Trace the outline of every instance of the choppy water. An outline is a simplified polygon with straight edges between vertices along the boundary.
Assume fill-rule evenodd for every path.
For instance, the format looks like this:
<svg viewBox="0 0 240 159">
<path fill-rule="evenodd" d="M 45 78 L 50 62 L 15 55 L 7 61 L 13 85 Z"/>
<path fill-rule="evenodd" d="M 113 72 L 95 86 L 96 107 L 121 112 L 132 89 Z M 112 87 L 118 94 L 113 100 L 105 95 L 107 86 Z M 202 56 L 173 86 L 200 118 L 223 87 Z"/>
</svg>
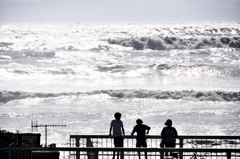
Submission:
<svg viewBox="0 0 240 159">
<path fill-rule="evenodd" d="M 113 115 L 117 110 L 123 114 L 122 119 L 127 133 L 130 134 L 137 118 L 141 118 L 146 124 L 152 127 L 150 134 L 154 135 L 159 134 L 166 119 L 171 118 L 180 135 L 239 135 L 240 131 L 239 121 L 240 115 L 240 22 L 209 22 L 207 23 L 0 23 L 0 127 L 9 131 L 31 132 L 31 120 L 38 120 L 38 123 L 66 123 L 68 128 L 53 128 L 48 130 L 48 142 L 66 145 L 71 134 L 108 134 L 110 121 L 113 119 Z M 44 137 L 44 129 L 39 128 L 38 132 Z"/>
</svg>

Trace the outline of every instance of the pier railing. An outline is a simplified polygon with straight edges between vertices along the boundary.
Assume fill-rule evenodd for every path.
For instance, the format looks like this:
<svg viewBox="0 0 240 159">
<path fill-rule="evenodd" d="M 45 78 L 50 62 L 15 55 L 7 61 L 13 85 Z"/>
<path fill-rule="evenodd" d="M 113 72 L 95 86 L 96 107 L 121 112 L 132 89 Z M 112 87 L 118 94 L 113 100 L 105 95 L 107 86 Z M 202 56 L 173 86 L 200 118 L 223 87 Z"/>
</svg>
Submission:
<svg viewBox="0 0 240 159">
<path fill-rule="evenodd" d="M 0 148 L 0 152 L 8 152 L 8 154 L 0 158 L 3 159 L 35 159 L 32 154 L 41 152 L 49 159 L 47 155 L 53 153 L 58 153 L 62 155 L 56 158 L 65 159 L 74 159 L 78 158 L 85 159 L 99 159 L 112 158 L 112 151 L 119 151 L 123 153 L 124 157 L 119 159 L 123 159 L 129 158 L 131 159 L 138 158 L 137 152 L 148 152 L 148 158 L 166 159 L 165 158 L 164 154 L 166 151 L 171 152 L 175 152 L 184 154 L 187 153 L 190 155 L 184 155 L 181 157 L 188 159 L 240 159 L 240 149 L 230 148 L 225 149 L 205 148 L 206 149 L 198 148 L 112 148 L 104 147 L 100 148 L 88 147 L 67 147 L 45 148 L 17 148 L 11 147 L 13 148 Z M 77 156 L 74 152 L 85 152 L 85 155 Z M 38 159 L 46 159 L 43 157 L 35 156 Z M 27 150 L 29 155 L 24 154 Z M 168 157 L 168 159 L 173 159 L 173 157 Z M 15 155 L 14 152 L 19 152 Z M 151 155 L 154 153 L 156 155 Z M 128 154 L 133 154 L 131 156 Z M 144 156 L 142 154 L 142 159 Z M 198 155 L 203 154 L 205 155 Z"/>
<path fill-rule="evenodd" d="M 176 141 L 177 146 L 175 147 L 184 148 L 236 148 L 240 148 L 240 136 L 179 136 L 179 137 Z M 70 147 L 114 147 L 113 140 L 113 138 L 107 135 L 70 135 Z M 161 137 L 157 135 L 151 135 L 147 136 L 147 144 L 148 148 L 155 148 L 159 147 L 161 141 Z M 126 135 L 125 137 L 124 135 L 124 147 L 128 147 L 131 148 L 135 147 L 136 143 L 135 136 Z"/>
<path fill-rule="evenodd" d="M 59 152 L 59 159 L 112 159 L 113 155 L 113 151 L 119 151 L 123 154 L 121 159 L 138 159 L 138 152 L 142 152 L 141 153 L 142 158 L 145 158 L 143 152 L 147 152 L 148 159 L 162 159 L 166 158 L 165 152 L 173 152 L 178 155 L 178 158 L 183 159 L 240 159 L 240 136 L 180 136 L 177 142 L 176 148 L 160 148 L 159 145 L 161 140 L 159 136 L 147 136 L 147 142 L 148 148 L 136 148 L 135 146 L 136 142 L 135 137 L 125 136 L 124 141 L 124 148 L 114 148 L 113 142 L 113 138 L 105 135 L 70 135 L 70 147 L 57 147 L 53 146 L 44 148 L 42 147 L 15 147 L 11 146 L 7 147 L 0 147 L 0 159 L 36 159 L 32 155 L 33 153 L 40 152 L 46 153 L 53 152 Z"/>
<path fill-rule="evenodd" d="M 214 158 L 227 158 L 228 155 L 232 156 L 236 156 L 240 158 L 240 136 L 179 136 L 179 139 L 177 139 L 177 145 L 175 149 L 180 159 L 191 158 L 191 157 L 196 158 L 204 158 L 209 157 Z M 112 137 L 105 135 L 70 135 L 70 147 L 85 147 L 104 148 L 108 147 L 109 148 L 113 148 L 114 146 Z M 150 136 L 147 136 L 147 144 L 148 148 L 160 148 L 160 144 L 161 140 L 160 136 L 154 135 Z M 136 142 L 135 137 L 128 135 L 124 137 L 124 148 L 135 148 Z M 154 159 L 159 158 L 160 154 L 159 151 L 152 151 L 148 153 L 148 157 Z M 137 157 L 137 153 L 128 151 L 124 153 L 124 158 L 128 158 Z M 87 155 L 89 159 L 89 153 L 77 151 L 75 154 L 77 159 L 81 156 L 82 157 Z M 112 158 L 112 152 L 108 153 L 104 152 L 97 155 L 105 158 Z M 232 153 L 228 152 L 219 152 L 223 149 L 225 150 L 230 149 L 237 149 L 238 151 Z M 215 149 L 215 152 L 205 152 L 207 149 L 211 150 Z M 196 150 L 200 150 L 192 153 L 191 149 Z M 180 150 L 182 151 L 177 151 L 177 149 Z M 162 151 L 167 151 L 166 149 Z"/>
</svg>

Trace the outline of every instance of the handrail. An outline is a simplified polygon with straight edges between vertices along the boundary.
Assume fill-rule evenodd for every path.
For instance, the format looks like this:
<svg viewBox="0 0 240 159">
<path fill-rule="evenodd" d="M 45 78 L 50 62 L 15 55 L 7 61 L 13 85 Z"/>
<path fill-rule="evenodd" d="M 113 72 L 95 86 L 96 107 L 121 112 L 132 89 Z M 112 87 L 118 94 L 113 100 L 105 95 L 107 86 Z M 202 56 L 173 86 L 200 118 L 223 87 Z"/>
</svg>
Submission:
<svg viewBox="0 0 240 159">
<path fill-rule="evenodd" d="M 203 135 L 194 136 L 192 135 L 182 135 L 178 137 L 177 141 L 177 145 L 179 145 L 173 150 L 179 152 L 179 159 L 183 159 L 184 153 L 195 152 L 193 151 L 186 151 L 192 149 L 190 148 L 194 148 L 196 154 L 197 150 L 201 150 L 198 152 L 205 152 L 220 153 L 220 151 L 228 153 L 227 156 L 231 156 L 231 152 L 222 151 L 221 149 L 225 150 L 229 148 L 233 148 L 238 149 L 239 153 L 240 144 L 240 136 L 220 136 L 213 135 L 215 136 Z M 113 148 L 113 144 L 112 141 L 108 141 L 114 137 L 107 135 L 70 135 L 70 147 L 75 147 L 73 148 L 82 147 L 87 147 L 87 143 L 90 141 L 98 148 L 102 148 L 106 149 L 106 147 L 111 148 Z M 159 135 L 150 135 L 146 137 L 151 144 L 148 148 L 154 149 L 160 152 L 165 150 L 159 149 L 160 148 L 158 144 L 160 144 L 161 136 Z M 136 136 L 126 135 L 125 134 L 124 139 L 126 139 L 124 148 L 133 148 L 134 151 L 136 151 L 135 144 L 134 146 Z M 76 156 L 80 156 L 80 151 L 76 151 Z M 211 151 L 207 151 L 208 148 Z M 238 153 L 234 155 L 238 155 L 240 154 Z M 217 150 L 213 152 L 212 150 Z M 143 151 L 143 149 L 140 150 Z"/>
<path fill-rule="evenodd" d="M 204 139 L 240 139 L 240 136 L 226 136 L 218 135 L 220 136 L 213 135 L 215 136 L 207 135 L 179 135 L 179 138 L 190 139 L 194 138 L 195 140 L 195 138 Z M 98 138 L 108 138 L 112 136 L 107 135 L 70 135 L 70 138 L 83 137 Z M 162 137 L 159 135 L 148 135 L 145 137 L 150 138 L 156 138 L 158 139 Z M 124 138 L 134 138 L 137 136 L 125 135 Z"/>
<path fill-rule="evenodd" d="M 57 148 L 49 149 L 48 148 L 47 150 L 62 151 L 126 151 L 130 152 L 137 151 L 157 152 L 175 151 L 178 152 L 240 152 L 240 149 L 230 148 L 223 148 L 225 149 L 217 148 L 181 148 L 116 148 L 102 147 L 98 148 L 90 147 L 77 147 L 79 148 L 73 147 L 75 148 L 67 147 L 55 147 Z M 41 149 L 39 150 L 45 150 L 47 149 Z M 36 150 L 38 149 L 34 149 L 32 150 Z M 13 150 L 15 149 L 13 148 L 12 148 Z"/>
<path fill-rule="evenodd" d="M 65 147 L 47 148 L 40 148 L 42 147 L 36 148 L 25 148 L 15 147 L 11 147 L 11 151 L 25 150 L 32 151 L 75 151 L 95 152 L 96 152 L 94 158 L 97 159 L 98 157 L 98 152 L 103 151 L 103 152 L 112 151 L 134 152 L 140 152 L 138 151 L 145 152 L 159 152 L 160 154 L 160 159 L 163 159 L 164 157 L 164 152 L 170 151 L 179 152 L 213 152 L 220 153 L 218 152 L 225 153 L 226 153 L 227 158 L 230 159 L 231 157 L 231 153 L 239 153 L 240 151 L 240 149 L 232 148 L 223 148 L 225 149 L 219 148 L 176 148 L 115 148 L 103 147 L 99 148 L 89 147 Z M 9 150 L 9 148 L 0 148 L 0 152 L 1 151 Z"/>
<path fill-rule="evenodd" d="M 231 141 L 228 143 L 229 144 L 234 144 L 235 146 L 237 145 L 239 146 L 234 148 L 236 148 L 240 147 L 240 136 L 213 136 L 201 135 L 196 136 L 190 135 L 180 135 L 177 140 L 177 144 L 179 144 L 180 148 L 183 148 L 184 144 L 184 142 L 189 142 L 187 143 L 193 142 L 199 142 L 203 141 L 203 143 L 207 144 L 207 142 L 205 141 L 211 140 L 211 142 L 220 140 L 227 141 Z M 98 142 L 98 139 L 104 139 L 108 140 L 113 138 L 112 136 L 106 135 L 70 135 L 70 147 L 80 147 L 83 145 L 80 145 L 79 140 L 82 139 L 92 139 L 89 141 L 96 139 Z M 158 142 L 161 140 L 161 136 L 159 135 L 149 135 L 145 137 L 148 139 L 152 139 Z M 136 138 L 136 136 L 126 135 L 125 134 L 124 139 L 131 140 Z M 191 147 L 194 147 L 198 145 L 195 145 Z M 232 141 L 230 140 L 234 140 L 236 141 Z M 71 144 L 73 143 L 74 145 Z M 104 146 L 107 147 L 109 146 Z M 97 147 L 99 147 L 98 145 Z M 189 141 L 190 139 L 190 142 Z"/>
<path fill-rule="evenodd" d="M 135 140 L 136 136 L 126 135 L 125 138 L 126 139 L 124 147 L 115 148 L 113 147 L 112 136 L 104 135 L 70 135 L 70 146 L 71 146 L 71 139 L 73 143 L 72 147 L 15 147 L 10 146 L 5 148 L 1 147 L 0 152 L 3 152 L 6 156 L 6 152 L 10 156 L 15 153 L 19 154 L 18 150 L 22 152 L 27 151 L 27 154 L 32 151 L 60 151 L 70 155 L 68 156 L 74 155 L 77 159 L 82 157 L 92 159 L 96 159 L 107 156 L 106 158 L 112 157 L 113 151 L 121 151 L 126 152 L 123 156 L 129 156 L 136 155 L 136 152 L 149 152 L 149 156 L 153 158 L 160 157 L 160 159 L 164 159 L 164 153 L 172 151 L 179 153 L 179 158 L 181 159 L 186 158 L 192 155 L 192 154 L 200 156 L 217 156 L 224 156 L 228 159 L 233 158 L 240 158 L 240 136 L 188 136 L 183 135 L 179 136 L 179 141 L 177 141 L 177 148 L 160 148 L 158 144 L 161 140 L 160 135 L 153 135 L 147 136 L 148 142 L 151 146 L 147 148 L 135 148 Z M 88 147 L 92 145 L 96 147 Z"/>
<path fill-rule="evenodd" d="M 116 147 L 112 148 L 108 147 L 58 147 L 54 148 L 36 147 L 11 147 L 11 150 L 20 150 L 39 151 L 80 151 L 124 151 L 129 152 L 138 151 L 157 152 L 175 151 L 182 152 L 240 152 L 240 149 L 236 148 L 203 148 L 205 149 L 201 148 L 132 148 Z M 0 151 L 10 150 L 9 149 L 8 147 L 2 147 L 4 148 L 0 148 Z"/>
</svg>

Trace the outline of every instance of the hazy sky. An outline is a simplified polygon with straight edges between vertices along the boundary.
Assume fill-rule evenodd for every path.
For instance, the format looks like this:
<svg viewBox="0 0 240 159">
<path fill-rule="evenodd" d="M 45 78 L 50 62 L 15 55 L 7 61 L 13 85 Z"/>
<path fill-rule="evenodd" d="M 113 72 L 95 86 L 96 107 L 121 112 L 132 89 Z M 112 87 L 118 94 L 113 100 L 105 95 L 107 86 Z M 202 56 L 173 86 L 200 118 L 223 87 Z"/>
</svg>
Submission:
<svg viewBox="0 0 240 159">
<path fill-rule="evenodd" d="M 240 0 L 0 0 L 0 21 L 3 22 L 86 22 L 91 21 L 104 22 L 113 21 L 111 22 L 128 21 L 135 21 L 139 22 L 144 21 L 240 21 Z"/>
</svg>

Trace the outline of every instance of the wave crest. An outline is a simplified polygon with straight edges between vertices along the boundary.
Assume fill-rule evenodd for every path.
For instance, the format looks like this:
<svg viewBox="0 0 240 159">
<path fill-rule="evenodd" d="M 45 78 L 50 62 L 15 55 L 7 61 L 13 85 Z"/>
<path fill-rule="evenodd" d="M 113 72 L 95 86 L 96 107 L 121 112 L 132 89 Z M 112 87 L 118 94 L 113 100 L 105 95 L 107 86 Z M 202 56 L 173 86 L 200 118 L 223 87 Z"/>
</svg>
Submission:
<svg viewBox="0 0 240 159">
<path fill-rule="evenodd" d="M 234 92 L 214 91 L 196 91 L 190 90 L 192 91 L 187 90 L 177 91 L 159 91 L 139 90 L 109 90 L 103 91 L 103 90 L 99 92 L 104 93 L 110 95 L 108 96 L 119 98 L 145 98 L 164 99 L 188 99 L 203 101 L 240 101 L 240 92 Z"/>
<path fill-rule="evenodd" d="M 41 52 L 29 50 L 23 50 L 21 51 L 2 51 L 0 52 L 0 56 L 6 56 L 12 59 L 19 59 L 34 58 L 51 58 L 55 56 L 55 52 Z"/>
<path fill-rule="evenodd" d="M 218 101 L 235 102 L 239 102 L 240 100 L 240 92 L 236 92 L 232 91 L 228 92 L 224 91 L 196 91 L 192 90 L 172 91 L 165 91 L 157 90 L 159 91 L 141 90 L 98 90 L 96 91 L 89 92 L 83 93 L 84 92 L 58 93 L 33 93 L 23 92 L 15 91 L 17 92 L 9 91 L 4 91 L 0 92 L 0 103 L 6 103 L 13 100 L 17 100 L 29 98 L 49 98 L 63 96 L 79 96 L 80 94 L 85 95 L 89 95 L 89 96 L 93 95 L 104 94 L 111 96 L 109 97 L 118 98 L 143 98 L 150 99 L 150 98 L 159 100 L 164 99 L 170 99 L 177 100 L 181 99 L 184 100 L 197 101 L 195 100 L 202 101 Z"/>
<path fill-rule="evenodd" d="M 123 46 L 128 47 L 132 47 L 136 50 L 150 49 L 153 50 L 160 50 L 181 49 L 197 49 L 218 48 L 240 48 L 240 37 L 208 37 L 188 38 L 182 38 L 173 36 L 171 37 L 165 36 L 167 37 L 165 37 L 161 35 L 160 36 L 142 37 L 122 38 L 118 38 L 108 39 L 109 44 L 114 44 Z"/>
</svg>

